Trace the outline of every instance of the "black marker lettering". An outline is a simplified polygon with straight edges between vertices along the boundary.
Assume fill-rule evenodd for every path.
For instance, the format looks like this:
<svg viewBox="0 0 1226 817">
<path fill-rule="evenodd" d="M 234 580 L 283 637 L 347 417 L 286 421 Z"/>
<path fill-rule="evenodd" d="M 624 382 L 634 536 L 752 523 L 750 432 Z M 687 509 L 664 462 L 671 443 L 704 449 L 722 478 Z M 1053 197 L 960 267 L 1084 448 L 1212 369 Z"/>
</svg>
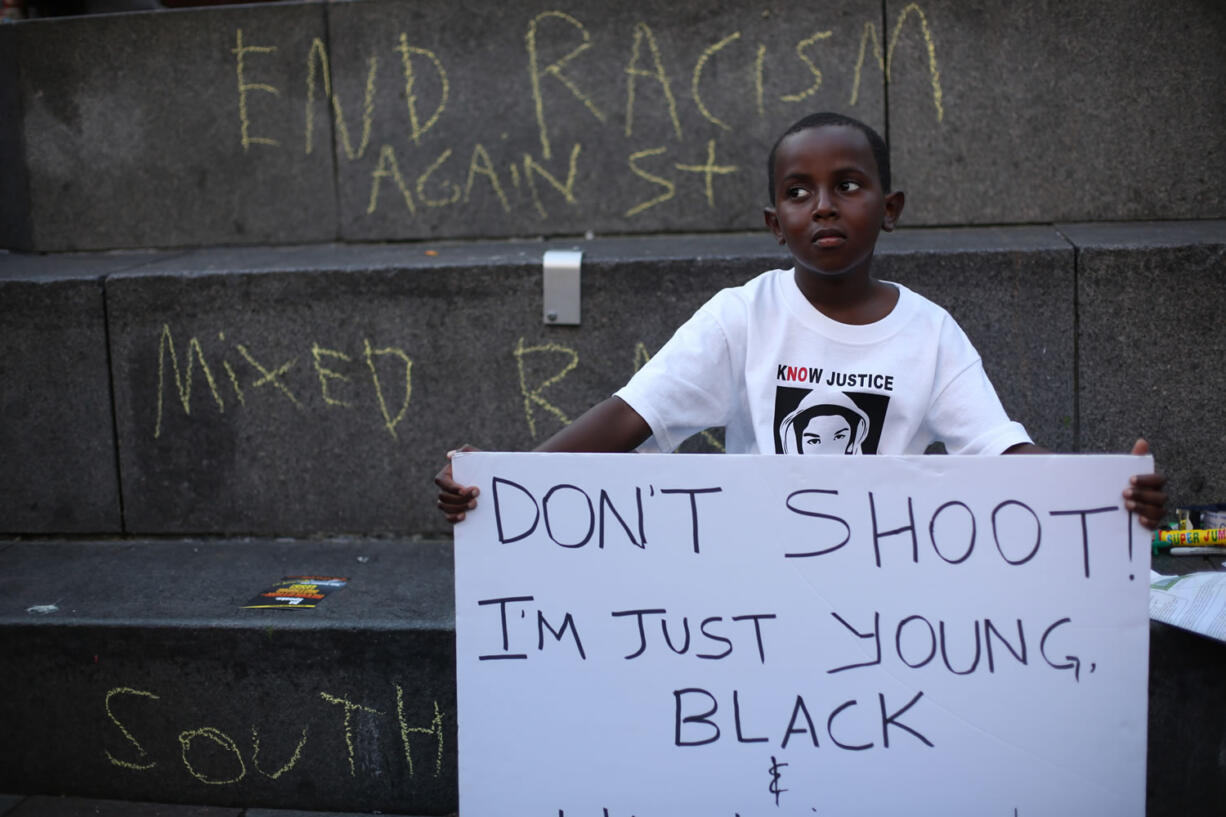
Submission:
<svg viewBox="0 0 1226 817">
<path fill-rule="evenodd" d="M 909 531 L 911 535 L 912 551 L 912 563 L 918 563 L 918 541 L 916 533 L 913 503 L 911 498 L 907 497 L 907 505 L 909 524 L 892 530 L 880 531 L 874 494 L 869 492 L 870 511 L 872 516 L 874 551 L 877 568 L 882 566 L 880 546 L 881 539 Z"/>
<path fill-rule="evenodd" d="M 493 477 L 492 489 L 496 524 L 500 543 L 504 544 L 518 541 L 525 538 L 535 531 L 540 519 L 540 509 L 531 493 L 523 486 L 515 482 L 498 477 Z M 527 496 L 532 503 L 535 513 L 532 523 L 526 530 L 512 537 L 507 536 L 504 529 L 499 487 L 501 485 L 507 485 L 517 489 Z"/>
<path fill-rule="evenodd" d="M 1016 620 L 1018 633 L 1018 638 L 1020 651 L 1014 650 L 1012 646 L 995 627 L 990 619 L 984 618 L 985 640 L 987 649 L 989 672 L 994 673 L 995 667 L 991 636 L 995 634 L 999 640 L 1003 643 L 1012 655 L 1023 665 L 1027 665 L 1027 650 L 1022 621 L 1020 618 Z"/>
<path fill-rule="evenodd" d="M 877 665 L 881 663 L 882 657 L 879 631 L 880 613 L 875 611 L 873 630 L 869 633 L 861 633 L 839 615 L 832 611 L 831 615 L 839 621 L 842 625 L 859 638 L 864 639 L 873 638 L 876 651 L 876 658 L 870 661 L 842 666 L 828 671 L 828 675 L 850 669 Z"/>
<path fill-rule="evenodd" d="M 1066 617 L 1055 622 L 1046 629 L 1040 641 L 1040 653 L 1049 666 L 1061 670 L 1073 670 L 1075 681 L 1079 681 L 1079 676 L 1081 661 L 1076 656 L 1068 655 L 1064 656 L 1068 663 L 1059 664 L 1055 663 L 1046 654 L 1046 643 L 1048 638 L 1057 628 L 1069 623 L 1071 619 Z"/>
<path fill-rule="evenodd" d="M 857 705 L 857 701 L 853 699 L 841 704 L 832 711 L 827 721 L 827 733 L 835 745 L 844 750 L 857 751 L 862 751 L 872 748 L 874 744 L 871 742 L 864 744 L 845 744 L 833 736 L 833 723 L 836 717 L 841 714 L 844 710 Z"/>
<path fill-rule="evenodd" d="M 665 609 L 662 608 L 658 609 L 646 609 L 623 611 L 617 611 L 610 613 L 614 617 L 622 617 L 632 615 L 637 616 L 638 630 L 640 641 L 640 646 L 637 651 L 624 657 L 627 660 L 633 659 L 644 653 L 646 649 L 646 637 L 643 616 L 657 614 L 662 615 L 666 613 Z"/>
<path fill-rule="evenodd" d="M 1049 515 L 1058 516 L 1080 515 L 1081 519 L 1082 542 L 1084 565 L 1084 578 L 1090 578 L 1090 558 L 1088 524 L 1087 519 L 1088 515 L 1117 511 L 1120 506 L 1109 506 L 1091 509 L 1060 511 L 1051 511 Z M 1129 529 L 1129 546 L 1131 559 L 1131 523 Z"/>
<path fill-rule="evenodd" d="M 636 486 L 635 491 L 638 516 L 638 526 L 640 546 L 645 548 L 647 541 L 645 530 L 645 520 L 642 497 L 641 487 Z"/>
<path fill-rule="evenodd" d="M 542 612 L 538 610 L 538 651 L 543 650 L 544 634 L 546 628 L 559 643 L 569 628 L 581 660 L 586 660 L 586 656 L 576 627 L 571 613 L 567 612 L 559 629 L 555 630 L 546 619 Z"/>
<path fill-rule="evenodd" d="M 841 541 L 834 545 L 813 551 L 800 553 L 785 553 L 785 558 L 796 558 L 818 556 L 838 550 L 849 542 L 851 537 L 851 529 L 849 524 L 841 518 L 830 514 L 826 514 L 797 507 L 793 503 L 794 498 L 807 494 L 825 494 L 837 496 L 838 490 L 814 489 L 794 491 L 787 497 L 785 504 L 788 509 L 795 513 L 811 517 L 831 520 L 843 525 L 843 537 Z"/>
<path fill-rule="evenodd" d="M 921 690 L 905 705 L 894 713 L 887 716 L 884 694 L 878 693 L 882 723 L 883 748 L 889 748 L 889 727 L 893 726 L 904 730 L 917 738 L 926 745 L 930 747 L 935 746 L 924 735 L 912 728 L 898 721 L 899 717 L 904 714 L 924 695 Z"/>
<path fill-rule="evenodd" d="M 711 693 L 701 688 L 687 688 L 674 691 L 675 703 L 675 746 L 697 746 L 712 743 L 720 738 L 720 729 L 710 718 L 718 709 L 717 701 Z M 705 695 L 710 702 L 710 709 L 701 714 L 682 717 L 682 697 L 688 695 Z M 706 738 L 693 740 L 682 740 L 682 725 L 696 723 L 707 724 L 715 733 Z"/>
<path fill-rule="evenodd" d="M 583 547 L 591 538 L 595 530 L 596 523 L 594 510 L 589 496 L 580 487 L 569 484 L 559 484 L 549 490 L 542 501 L 542 507 L 545 519 L 547 533 L 552 541 L 563 547 L 570 548 L 576 548 Z M 579 493 L 585 500 L 587 507 L 589 519 L 586 533 L 579 541 L 572 543 L 565 543 L 557 539 L 552 530 L 549 511 L 549 502 L 556 492 L 563 489 L 570 489 Z"/>
<path fill-rule="evenodd" d="M 663 635 L 668 646 L 674 653 L 683 654 L 687 652 L 690 644 L 690 632 L 688 624 L 688 617 L 683 616 L 682 619 L 684 634 L 684 641 L 680 649 L 674 646 L 671 639 L 666 618 L 661 619 L 661 627 Z"/>
<path fill-rule="evenodd" d="M 727 646 L 724 652 L 717 654 L 706 654 L 700 653 L 696 656 L 701 659 L 722 659 L 731 653 L 733 649 L 731 639 L 714 634 L 707 630 L 707 625 L 713 622 L 720 622 L 724 618 L 717 616 L 715 617 L 709 617 L 703 620 L 700 625 L 700 632 L 709 639 L 724 642 Z"/>
<path fill-rule="evenodd" d="M 1033 558 L 1038 552 L 1041 541 L 1041 527 L 1038 517 L 1030 507 L 1017 500 L 1008 500 L 996 506 L 992 513 L 992 520 L 993 536 L 998 550 L 1005 561 L 1014 566 L 1024 564 Z M 1035 535 L 1033 547 L 1028 554 L 1018 559 L 1010 559 L 1005 553 L 1000 540 L 1000 531 L 998 525 L 998 514 L 1007 506 L 1017 506 L 1024 509 L 1032 517 L 1035 528 Z"/>
<path fill-rule="evenodd" d="M 511 654 L 507 652 L 509 648 L 509 638 L 506 612 L 508 603 L 528 602 L 534 600 L 534 596 L 516 596 L 482 600 L 477 601 L 479 606 L 498 604 L 500 608 L 500 614 L 502 634 L 502 648 L 504 652 L 500 654 L 480 655 L 477 660 L 527 659 L 527 654 Z"/>
<path fill-rule="evenodd" d="M 933 660 L 937 650 L 936 635 L 930 623 L 923 617 L 919 615 L 912 615 L 900 621 L 896 629 L 896 651 L 900 660 L 910 668 L 916 669 L 924 666 Z M 926 626 L 929 638 L 929 653 L 917 663 L 913 663 L 904 656 L 902 646 L 903 630 L 911 621 L 920 621 Z"/>
<path fill-rule="evenodd" d="M 941 654 L 944 664 L 951 673 L 958 675 L 967 675 L 973 673 L 979 664 L 981 653 L 980 626 L 978 619 L 974 621 L 974 658 L 969 668 L 960 671 L 953 668 L 950 661 L 947 648 L 946 627 L 945 623 L 942 619 L 939 623 L 939 634 Z"/>
<path fill-rule="evenodd" d="M 696 494 L 718 493 L 723 491 L 722 487 L 713 488 L 691 489 L 661 489 L 660 494 L 689 494 L 690 498 L 691 519 L 693 543 L 693 549 L 696 554 L 700 552 L 698 513 Z"/>
<path fill-rule="evenodd" d="M 778 616 L 774 614 L 752 614 L 732 617 L 732 621 L 752 620 L 754 623 L 755 634 L 761 664 L 765 662 L 764 643 L 763 643 L 760 620 L 765 619 L 774 619 Z"/>
<path fill-rule="evenodd" d="M 733 690 L 734 716 L 734 720 L 737 739 L 739 743 L 745 743 L 768 742 L 768 737 L 744 738 L 741 722 L 741 718 L 739 700 L 739 691 Z"/>
<path fill-rule="evenodd" d="M 789 723 L 781 743 L 781 748 L 786 749 L 792 734 L 809 734 L 814 748 L 819 746 L 818 737 L 806 705 L 802 696 L 797 695 Z M 806 728 L 795 728 L 797 717 L 803 713 Z"/>
<path fill-rule="evenodd" d="M 950 564 L 959 564 L 965 561 L 973 552 L 976 536 L 976 521 L 973 513 L 965 503 L 958 501 L 951 501 L 940 506 L 933 515 L 929 527 L 930 538 L 934 549 L 940 558 Z M 965 510 L 970 522 L 970 531 L 965 553 L 956 559 L 952 559 L 944 555 L 937 543 L 936 526 L 938 517 L 948 508 L 958 506 Z"/>
<path fill-rule="evenodd" d="M 606 490 L 601 489 L 599 503 L 599 537 L 598 548 L 603 549 L 605 545 L 606 513 L 606 508 L 611 512 L 624 531 L 631 544 L 641 548 L 645 546 L 636 540 L 628 525 L 612 503 Z M 640 535 L 642 530 L 642 521 L 641 490 L 636 488 L 636 497 L 639 501 L 638 506 L 640 515 L 639 524 Z"/>
</svg>

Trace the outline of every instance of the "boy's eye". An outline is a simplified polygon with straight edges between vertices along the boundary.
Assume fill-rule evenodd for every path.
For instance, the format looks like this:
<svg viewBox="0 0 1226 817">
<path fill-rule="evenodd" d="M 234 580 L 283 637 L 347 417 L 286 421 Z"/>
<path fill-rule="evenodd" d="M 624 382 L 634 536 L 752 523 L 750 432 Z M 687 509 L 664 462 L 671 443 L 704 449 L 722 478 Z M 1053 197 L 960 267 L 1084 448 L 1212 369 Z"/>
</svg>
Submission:
<svg viewBox="0 0 1226 817">
<path fill-rule="evenodd" d="M 839 189 L 844 192 L 853 192 L 860 189 L 861 185 L 857 182 L 852 180 L 843 180 L 838 184 Z"/>
<path fill-rule="evenodd" d="M 806 199 L 809 195 L 809 191 L 802 187 L 789 187 L 786 192 L 787 198 L 791 200 L 798 201 Z"/>
</svg>

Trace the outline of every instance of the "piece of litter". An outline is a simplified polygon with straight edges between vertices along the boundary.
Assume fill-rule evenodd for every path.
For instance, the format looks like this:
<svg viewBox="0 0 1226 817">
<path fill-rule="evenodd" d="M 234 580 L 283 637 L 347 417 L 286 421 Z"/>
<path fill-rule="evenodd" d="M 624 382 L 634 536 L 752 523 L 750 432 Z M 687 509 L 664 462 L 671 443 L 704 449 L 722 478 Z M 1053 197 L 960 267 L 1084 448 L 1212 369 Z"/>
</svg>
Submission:
<svg viewBox="0 0 1226 817">
<path fill-rule="evenodd" d="M 340 577 L 301 576 L 287 576 L 268 590 L 259 594 L 246 605 L 244 609 L 274 608 L 289 609 L 312 609 L 329 594 L 346 586 L 348 579 Z"/>
<path fill-rule="evenodd" d="M 27 613 L 36 614 L 49 614 L 57 612 L 59 609 L 57 605 L 53 604 L 47 605 L 37 605 L 27 608 Z"/>
<path fill-rule="evenodd" d="M 365 564 L 370 561 L 370 557 L 365 555 L 360 555 L 355 558 L 358 563 Z"/>
</svg>

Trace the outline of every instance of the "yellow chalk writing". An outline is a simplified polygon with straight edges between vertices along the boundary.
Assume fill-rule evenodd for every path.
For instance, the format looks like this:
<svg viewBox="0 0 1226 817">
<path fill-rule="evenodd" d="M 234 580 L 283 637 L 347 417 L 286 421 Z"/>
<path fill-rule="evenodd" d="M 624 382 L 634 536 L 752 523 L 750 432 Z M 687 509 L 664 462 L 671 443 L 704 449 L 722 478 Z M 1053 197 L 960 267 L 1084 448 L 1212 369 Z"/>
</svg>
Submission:
<svg viewBox="0 0 1226 817">
<path fill-rule="evenodd" d="M 404 94 L 410 119 L 410 136 L 414 144 L 420 144 L 421 136 L 432 128 L 438 121 L 445 109 L 450 90 L 448 75 L 441 61 L 434 52 L 427 49 L 408 45 L 406 33 L 402 32 L 399 36 L 399 43 L 396 49 L 401 55 L 405 85 Z M 438 76 L 441 88 L 440 99 L 436 108 L 423 124 L 417 108 L 418 97 L 415 92 L 416 76 L 413 70 L 412 55 L 424 56 L 433 66 Z"/>
<path fill-rule="evenodd" d="M 488 153 L 481 143 L 477 143 L 474 147 L 470 161 L 469 170 L 464 192 L 464 200 L 466 204 L 470 199 L 475 178 L 478 173 L 486 177 L 489 181 L 504 211 L 510 213 L 510 206 Z M 516 169 L 512 164 L 512 170 Z"/>
<path fill-rule="evenodd" d="M 247 82 L 245 74 L 245 58 L 247 54 L 258 53 L 273 53 L 278 49 L 270 46 L 244 46 L 243 41 L 243 31 L 240 27 L 236 32 L 236 47 L 230 51 L 235 55 L 235 66 L 237 82 L 240 124 L 240 140 L 245 153 L 252 144 L 279 145 L 278 140 L 266 137 L 254 137 L 250 135 L 250 120 L 247 96 L 250 92 L 257 91 L 278 95 L 280 90 L 269 84 Z"/>
<path fill-rule="evenodd" d="M 160 437 L 163 406 L 165 359 L 165 352 L 169 349 L 176 390 L 185 414 L 190 415 L 192 378 L 194 363 L 198 360 L 212 395 L 220 411 L 224 413 L 224 404 L 212 374 L 204 357 L 200 342 L 193 336 L 188 343 L 186 369 L 185 374 L 181 374 L 172 334 L 168 324 L 164 324 L 159 340 L 158 353 L 158 381 L 154 438 Z"/>
<path fill-rule="evenodd" d="M 872 22 L 866 22 L 861 36 L 859 52 L 854 70 L 852 90 L 849 104 L 854 106 L 857 102 L 862 73 L 862 67 L 866 56 L 868 43 L 871 39 L 875 59 L 879 69 L 884 72 L 885 66 L 880 43 L 875 26 Z"/>
<path fill-rule="evenodd" d="M 524 338 L 520 337 L 514 350 L 518 370 L 520 387 L 526 420 L 533 440 L 537 435 L 534 406 L 544 409 L 565 425 L 569 425 L 571 421 L 563 411 L 542 396 L 544 391 L 562 380 L 578 365 L 579 355 L 573 349 L 554 343 L 548 343 L 538 346 L 524 347 Z M 562 369 L 533 388 L 528 387 L 525 363 L 525 356 L 542 353 L 560 353 L 569 359 Z"/>
<path fill-rule="evenodd" d="M 403 350 L 392 347 L 373 349 L 369 339 L 364 340 L 365 359 L 370 370 L 380 409 L 385 422 L 385 426 L 393 438 L 397 438 L 395 427 L 404 418 L 410 401 L 412 390 L 412 381 L 411 377 L 412 361 Z M 382 384 L 375 365 L 374 357 L 387 355 L 398 357 L 405 365 L 404 375 L 405 383 L 404 397 L 399 410 L 394 419 L 390 414 L 384 395 Z"/>
<path fill-rule="evenodd" d="M 279 767 L 266 769 L 261 766 L 262 738 L 261 731 L 252 725 L 250 755 L 247 759 L 236 741 L 220 729 L 210 726 L 187 729 L 177 734 L 181 761 L 188 774 L 202 783 L 216 786 L 240 783 L 247 778 L 249 769 L 254 769 L 253 782 L 257 787 L 266 785 L 259 778 L 277 781 L 299 766 L 310 734 L 310 724 L 300 717 L 301 733 L 288 758 Z M 398 732 L 410 776 L 430 765 L 435 778 L 442 776 L 445 744 L 444 717 L 437 700 L 423 699 L 420 704 L 432 703 L 432 715 L 415 725 L 410 725 L 413 715 L 407 714 L 404 690 L 394 682 Z M 109 764 L 134 771 L 147 771 L 158 764 L 117 715 L 115 709 L 129 709 L 120 699 L 131 696 L 159 701 L 161 696 L 146 690 L 121 686 L 108 689 L 104 698 L 105 713 L 130 747 L 123 752 L 129 759 L 120 758 L 103 749 Z M 381 718 L 385 712 L 355 702 L 343 696 L 318 692 L 324 703 L 339 705 L 343 710 L 343 729 L 351 778 L 356 775 L 357 755 L 367 743 L 357 744 L 357 737 L 371 737 L 381 741 L 376 722 L 355 724 L 354 718 L 367 714 Z M 362 756 L 363 764 L 385 762 L 388 756 L 384 750 L 395 750 L 381 744 Z M 172 714 L 159 710 L 155 722 L 164 723 L 163 714 Z M 383 769 L 373 768 L 373 774 L 380 775 Z"/>
<path fill-rule="evenodd" d="M 411 779 L 415 775 L 414 766 L 410 745 L 409 734 L 422 734 L 434 736 L 436 740 L 436 751 L 433 777 L 437 777 L 441 775 L 443 761 L 444 737 L 442 726 L 442 717 L 437 701 L 433 702 L 434 715 L 429 727 L 409 727 L 406 719 L 404 710 L 403 691 L 399 684 L 395 684 L 398 722 L 406 761 Z"/>
<path fill-rule="evenodd" d="M 188 772 L 194 777 L 204 783 L 214 785 L 223 785 L 239 782 L 246 774 L 246 766 L 242 756 L 236 744 L 228 735 L 213 727 L 203 727 L 198 729 L 181 732 L 178 737 L 181 747 L 181 754 L 183 762 Z M 222 779 L 211 778 L 200 772 L 192 765 L 188 757 L 188 753 L 193 741 L 199 738 L 205 738 L 230 751 L 238 762 L 240 770 L 236 776 Z"/>
<path fill-rule="evenodd" d="M 338 704 L 344 707 L 343 725 L 348 755 L 348 760 L 351 776 L 356 776 L 355 753 L 351 723 L 352 713 L 356 710 L 378 715 L 383 714 L 373 708 L 351 702 L 347 699 L 329 694 L 321 691 L 320 695 L 322 699 L 331 704 Z"/>
<path fill-rule="evenodd" d="M 426 205 L 430 207 L 437 207 L 452 204 L 459 200 L 462 192 L 459 186 L 455 182 L 445 181 L 440 183 L 440 187 L 445 190 L 450 187 L 451 191 L 446 198 L 436 199 L 427 196 L 425 189 L 431 175 L 446 162 L 452 153 L 452 148 L 446 148 L 440 156 L 419 176 L 416 186 L 417 197 Z"/>
<path fill-rule="evenodd" d="M 878 68 L 884 71 L 887 82 L 891 81 L 894 61 L 894 53 L 907 20 L 912 14 L 918 18 L 921 32 L 925 45 L 933 100 L 938 122 L 943 121 L 943 95 L 934 39 L 926 15 L 917 3 L 910 3 L 902 9 L 894 25 L 884 59 L 876 28 L 872 22 L 866 22 L 861 36 L 860 47 L 854 71 L 850 104 L 855 105 L 858 99 L 862 76 L 862 70 L 867 54 L 867 47 L 871 40 L 873 53 Z"/>
<path fill-rule="evenodd" d="M 637 373 L 651 358 L 646 346 L 643 342 L 639 341 L 635 346 L 633 358 L 633 373 Z"/>
<path fill-rule="evenodd" d="M 243 393 L 238 381 L 237 376 L 229 361 L 223 360 L 222 364 L 227 374 L 232 387 L 236 395 L 240 405 L 245 405 L 245 401 Z"/>
<path fill-rule="evenodd" d="M 637 160 L 665 153 L 667 148 L 660 147 L 636 152 L 630 155 L 628 161 L 631 170 L 640 177 L 664 188 L 664 192 L 649 200 L 639 203 L 626 211 L 625 217 L 630 217 L 638 214 L 651 207 L 669 200 L 675 196 L 675 184 L 669 180 L 653 174 L 640 167 L 636 164 Z"/>
<path fill-rule="evenodd" d="M 534 172 L 541 177 L 562 194 L 566 202 L 572 205 L 577 204 L 574 194 L 574 183 L 576 178 L 577 160 L 581 147 L 580 143 L 575 143 L 570 155 L 567 179 L 564 185 L 529 155 L 525 153 L 523 158 L 524 174 L 528 182 L 536 209 L 542 219 L 547 217 L 547 213 L 541 201 L 534 179 Z"/>
<path fill-rule="evenodd" d="M 125 687 L 115 687 L 107 691 L 104 701 L 104 705 L 107 716 L 117 727 L 128 742 L 135 748 L 142 759 L 148 756 L 147 752 L 115 715 L 111 708 L 112 698 L 117 695 L 135 695 L 158 700 L 159 696 L 151 692 Z M 107 758 L 113 765 L 133 770 L 143 771 L 156 766 L 156 761 L 141 762 L 127 761 L 115 757 L 108 751 L 103 750 Z"/>
<path fill-rule="evenodd" d="M 628 74 L 627 91 L 625 133 L 627 137 L 632 136 L 636 85 L 636 78 L 640 76 L 656 80 L 659 84 L 666 100 L 669 116 L 678 140 L 682 139 L 682 130 L 676 108 L 676 104 L 667 72 L 664 67 L 659 48 L 651 29 L 643 22 L 638 22 L 635 27 L 631 56 L 624 73 Z M 649 70 L 637 67 L 643 40 L 647 42 L 652 58 L 653 68 Z"/>
<path fill-rule="evenodd" d="M 297 408 L 302 409 L 302 405 L 284 382 L 280 379 L 296 362 L 296 358 L 285 363 L 273 370 L 269 370 L 256 360 L 242 343 L 235 347 L 248 363 L 254 367 L 263 376 L 251 384 L 253 388 L 259 387 L 267 384 L 271 384 L 287 397 Z"/>
<path fill-rule="evenodd" d="M 914 14 L 918 17 L 926 47 L 934 105 L 937 113 L 937 121 L 943 121 L 942 91 L 939 79 L 939 71 L 936 58 L 935 45 L 926 16 L 917 3 L 909 3 L 900 13 L 891 36 L 886 57 L 886 79 L 890 81 L 893 62 L 893 55 L 905 23 L 909 15 Z"/>
<path fill-rule="evenodd" d="M 332 397 L 329 392 L 329 380 L 334 379 L 338 380 L 349 381 L 350 377 L 324 367 L 322 358 L 326 356 L 349 362 L 351 358 L 344 353 L 334 350 L 322 348 L 317 344 L 312 344 L 312 351 L 314 366 L 320 382 L 322 396 L 326 404 L 335 406 L 350 407 L 352 403 Z"/>
<path fill-rule="evenodd" d="M 709 207 L 714 207 L 713 180 L 714 175 L 726 175 L 735 172 L 740 168 L 734 165 L 715 165 L 715 139 L 708 140 L 708 141 L 706 163 L 702 165 L 688 165 L 676 164 L 675 166 L 678 170 L 703 174 L 705 178 L 705 193 Z"/>
<path fill-rule="evenodd" d="M 416 214 L 416 209 L 412 195 L 399 169 L 394 149 L 389 145 L 382 145 L 378 162 L 372 174 L 371 192 L 367 210 L 367 214 L 373 214 L 377 208 L 378 194 L 381 179 L 391 177 L 402 195 L 407 207 L 411 213 Z"/>
<path fill-rule="evenodd" d="M 541 77 L 546 74 L 552 76 L 560 82 L 603 124 L 607 117 L 563 70 L 569 62 L 591 47 L 590 35 L 585 26 L 575 18 L 561 11 L 545 11 L 533 17 L 529 24 L 525 39 L 529 60 L 529 72 L 536 118 L 543 158 L 548 159 L 552 158 L 551 148 L 545 116 L 541 88 Z M 539 56 L 537 48 L 537 33 L 540 22 L 550 18 L 562 20 L 580 32 L 583 39 L 581 43 L 561 58 L 542 69 L 539 65 Z"/>
<path fill-rule="evenodd" d="M 709 60 L 718 52 L 741 37 L 740 32 L 734 32 L 716 43 L 709 46 L 704 50 L 695 64 L 691 79 L 691 96 L 703 117 L 714 124 L 726 130 L 731 130 L 730 126 L 713 115 L 704 103 L 700 91 L 700 84 L 702 75 Z"/>
<path fill-rule="evenodd" d="M 814 78 L 813 84 L 804 90 L 796 93 L 783 95 L 779 99 L 789 102 L 799 102 L 816 93 L 822 84 L 822 73 L 807 53 L 806 49 L 821 40 L 830 38 L 833 34 L 830 30 L 818 32 L 798 42 L 795 48 L 796 56 L 805 63 Z"/>
<path fill-rule="evenodd" d="M 369 65 L 364 96 L 361 140 L 357 150 L 353 148 L 350 132 L 346 124 L 342 105 L 338 96 L 333 91 L 328 55 L 323 40 L 315 37 L 308 53 L 308 69 L 306 85 L 306 98 L 305 151 L 308 155 L 313 151 L 314 114 L 316 91 L 316 75 L 317 67 L 322 78 L 324 94 L 331 104 L 337 133 L 340 137 L 343 150 L 348 159 L 353 160 L 363 156 L 368 145 L 373 122 L 377 64 L 377 57 L 371 56 L 368 61 Z"/>
<path fill-rule="evenodd" d="M 307 741 L 308 726 L 303 726 L 302 735 L 292 755 L 287 763 L 276 771 L 269 773 L 260 769 L 258 760 L 260 748 L 258 731 L 254 726 L 252 730 L 252 764 L 258 773 L 273 780 L 280 778 L 283 774 L 291 770 L 300 759 L 302 751 Z"/>
<path fill-rule="evenodd" d="M 364 361 L 383 426 L 394 439 L 398 439 L 399 426 L 407 415 L 412 396 L 412 370 L 414 362 L 404 350 L 390 345 L 376 348 L 370 338 L 362 342 L 362 352 L 352 354 L 314 342 L 310 343 L 310 360 L 324 405 L 351 408 L 360 403 L 354 380 L 359 357 Z M 197 367 L 202 370 L 220 409 L 224 411 L 225 406 L 201 346 L 194 336 L 188 344 L 185 364 L 168 325 L 164 325 L 160 341 L 158 360 L 158 400 L 155 435 L 160 437 L 165 409 L 165 393 L 171 388 L 168 370 L 172 373 L 176 391 L 186 414 L 190 415 L 193 408 L 191 400 Z M 260 361 L 247 346 L 237 343 L 232 346 L 253 371 L 248 382 L 240 385 L 240 374 L 227 360 L 221 362 L 240 402 L 245 406 L 245 389 L 256 389 L 267 386 L 280 393 L 297 409 L 305 412 L 308 407 L 291 388 L 292 374 L 299 358 L 292 357 L 275 367 Z M 403 393 L 398 377 L 403 370 Z M 224 340 L 225 332 L 217 336 Z"/>
<path fill-rule="evenodd" d="M 700 434 L 705 441 L 721 453 L 725 453 L 725 446 L 710 430 L 703 430 Z"/>
<path fill-rule="evenodd" d="M 766 45 L 759 43 L 757 49 L 754 66 L 754 78 L 756 107 L 759 117 L 765 116 L 764 101 L 764 68 L 766 52 Z"/>
</svg>

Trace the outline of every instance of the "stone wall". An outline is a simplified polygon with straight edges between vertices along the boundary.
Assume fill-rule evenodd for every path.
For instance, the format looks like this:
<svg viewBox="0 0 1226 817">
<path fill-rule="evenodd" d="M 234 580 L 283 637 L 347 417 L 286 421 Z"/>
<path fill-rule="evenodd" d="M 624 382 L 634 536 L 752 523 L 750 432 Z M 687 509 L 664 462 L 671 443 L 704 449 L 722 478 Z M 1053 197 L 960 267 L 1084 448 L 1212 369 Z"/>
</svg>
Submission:
<svg viewBox="0 0 1226 817">
<path fill-rule="evenodd" d="M 910 194 L 907 223 L 915 226 L 1226 217 L 1226 146 L 1211 136 L 1226 129 L 1226 62 L 1220 59 L 1226 11 L 1218 5 L 1182 0 L 1160 7 L 1133 0 L 1081 4 L 988 2 L 971 7 L 946 0 L 795 2 L 608 3 L 580 0 L 549 8 L 518 2 L 489 4 L 478 12 L 448 0 L 372 0 L 364 2 L 284 4 L 27 22 L 9 27 L 0 41 L 0 154 L 7 169 L 0 200 L 25 204 L 6 210 L 2 244 L 27 251 L 254 244 L 756 229 L 764 200 L 763 159 L 777 134 L 806 112 L 831 108 L 857 116 L 889 135 L 897 184 Z"/>
<path fill-rule="evenodd" d="M 447 528 L 433 506 L 432 478 L 448 449 L 465 442 L 505 450 L 529 449 L 622 385 L 712 292 L 788 261 L 765 233 L 527 242 L 213 249 L 179 253 L 127 253 L 98 256 L 0 256 L 0 302 L 6 331 L 0 338 L 0 371 L 5 379 L 0 445 L 14 453 L 0 483 L 0 531 L 10 533 L 108 532 L 147 535 L 420 534 Z M 1176 502 L 1216 502 L 1226 493 L 1226 443 L 1211 419 L 1212 370 L 1226 350 L 1209 331 L 1226 277 L 1226 221 L 898 231 L 882 240 L 875 268 L 881 277 L 902 282 L 947 307 L 974 341 L 1007 409 L 1041 443 L 1058 451 L 1126 451 L 1141 434 L 1151 440 Z M 560 247 L 582 249 L 582 319 L 578 326 L 552 326 L 542 318 L 542 251 Z M 686 451 L 720 451 L 718 431 L 687 442 Z"/>
</svg>

